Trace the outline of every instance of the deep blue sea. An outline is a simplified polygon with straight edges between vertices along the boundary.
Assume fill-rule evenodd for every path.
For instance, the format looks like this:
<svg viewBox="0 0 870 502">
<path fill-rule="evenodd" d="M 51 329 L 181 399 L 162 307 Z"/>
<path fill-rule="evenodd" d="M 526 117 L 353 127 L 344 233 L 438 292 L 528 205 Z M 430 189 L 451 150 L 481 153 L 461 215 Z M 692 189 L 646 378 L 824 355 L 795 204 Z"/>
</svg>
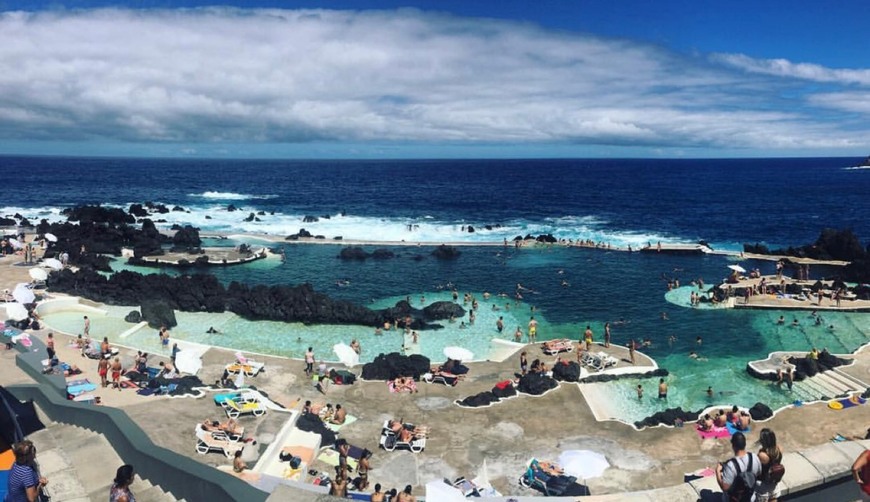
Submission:
<svg viewBox="0 0 870 502">
<path fill-rule="evenodd" d="M 122 205 L 149 200 L 186 209 L 155 216 L 171 223 L 191 223 L 207 231 L 288 235 L 304 228 L 316 235 L 349 239 L 438 242 L 511 240 L 516 235 L 551 233 L 560 238 L 587 239 L 636 248 L 649 242 L 693 242 L 702 239 L 721 249 L 739 249 L 744 242 L 764 242 L 774 247 L 811 243 L 824 227 L 852 228 L 866 244 L 870 239 L 870 169 L 854 169 L 861 159 L 618 160 L 312 161 L 38 158 L 0 157 L 0 168 L 16 183 L 0 205 L 0 214 L 20 213 L 31 218 L 60 219 L 61 208 L 86 202 Z M 630 397 L 637 382 L 614 382 L 612 392 L 625 398 L 621 418 L 635 421 L 666 405 L 695 409 L 714 403 L 751 406 L 758 399 L 778 407 L 796 398 L 746 376 L 745 363 L 776 350 L 807 350 L 814 345 L 848 353 L 869 340 L 870 316 L 863 314 L 829 314 L 825 323 L 838 326 L 834 332 L 802 322 L 799 328 L 775 326 L 779 311 L 709 311 L 680 307 L 666 301 L 667 279 L 678 278 L 684 284 L 701 277 L 709 285 L 727 276 L 729 259 L 722 256 L 682 257 L 560 247 L 516 250 L 511 247 L 466 247 L 456 261 L 443 262 L 428 257 L 431 247 L 392 247 L 398 257 L 386 261 L 346 262 L 336 259 L 339 247 L 285 244 L 287 262 L 267 261 L 213 271 L 221 280 L 269 284 L 308 282 L 331 295 L 366 304 L 406 297 L 434 299 L 448 282 L 464 291 L 512 294 L 517 282 L 532 290 L 511 313 L 510 321 L 525 326 L 532 306 L 544 323 L 539 338 L 576 337 L 589 323 L 600 337 L 603 322 L 628 321 L 613 328 L 615 342 L 649 338 L 654 346 L 644 350 L 671 372 L 672 402 L 638 402 Z M 728 397 L 708 402 L 703 390 L 713 384 Z M 773 273 L 773 263 L 749 261 L 740 265 Z M 365 348 L 382 343 L 365 330 L 358 334 Z M 269 343 L 284 348 L 282 354 L 298 356 L 298 346 Z M 699 362 L 686 357 L 693 349 L 709 360 Z M 812 276 L 831 274 L 830 268 L 813 267 Z M 460 336 L 448 328 L 430 336 Z M 486 339 L 497 335 L 493 326 L 479 335 Z M 302 223 L 305 215 L 320 217 L 318 222 Z M 348 280 L 350 287 L 336 287 L 337 280 Z M 260 221 L 244 222 L 252 212 Z M 241 210 L 227 212 L 230 203 Z M 233 340 L 223 335 L 218 344 Z"/>
</svg>

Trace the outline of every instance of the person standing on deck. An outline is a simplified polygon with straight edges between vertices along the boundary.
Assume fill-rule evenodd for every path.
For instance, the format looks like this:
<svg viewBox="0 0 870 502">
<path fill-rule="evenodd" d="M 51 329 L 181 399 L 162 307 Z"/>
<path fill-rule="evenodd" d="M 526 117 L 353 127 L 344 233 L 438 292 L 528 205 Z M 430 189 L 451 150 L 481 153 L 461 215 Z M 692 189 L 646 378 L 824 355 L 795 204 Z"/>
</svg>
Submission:
<svg viewBox="0 0 870 502">
<path fill-rule="evenodd" d="M 529 334 L 529 343 L 535 343 L 538 323 L 532 315 L 528 324 Z"/>
</svg>

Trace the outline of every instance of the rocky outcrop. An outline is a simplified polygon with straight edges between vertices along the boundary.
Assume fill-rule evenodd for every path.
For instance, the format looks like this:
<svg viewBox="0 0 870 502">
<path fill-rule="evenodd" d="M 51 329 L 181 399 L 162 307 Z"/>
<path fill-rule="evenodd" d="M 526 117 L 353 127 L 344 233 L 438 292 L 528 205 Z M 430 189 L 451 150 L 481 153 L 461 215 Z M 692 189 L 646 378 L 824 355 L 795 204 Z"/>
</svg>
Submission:
<svg viewBox="0 0 870 502">
<path fill-rule="evenodd" d="M 180 250 L 194 248 L 198 248 L 202 242 L 199 233 L 199 229 L 189 225 L 187 225 L 176 231 L 172 238 L 173 249 Z"/>
<path fill-rule="evenodd" d="M 431 252 L 431 255 L 440 260 L 450 260 L 457 259 L 461 253 L 458 248 L 453 246 L 441 245 Z"/>
<path fill-rule="evenodd" d="M 758 421 L 767 420 L 773 416 L 773 413 L 769 406 L 760 402 L 758 402 L 750 408 L 749 413 L 753 421 Z"/>
<path fill-rule="evenodd" d="M 679 423 L 688 423 L 695 422 L 698 418 L 702 410 L 694 411 L 685 411 L 680 407 L 675 408 L 671 408 L 658 412 L 643 420 L 635 422 L 634 425 L 639 429 L 647 427 L 652 427 L 660 425 L 673 426 Z"/>
<path fill-rule="evenodd" d="M 157 329 L 163 327 L 171 328 L 177 325 L 177 321 L 173 309 L 165 302 L 157 300 L 148 300 L 142 302 L 140 309 L 142 320 L 146 321 L 151 328 Z"/>
<path fill-rule="evenodd" d="M 371 362 L 364 365 L 362 372 L 362 378 L 369 380 L 391 380 L 400 376 L 411 377 L 418 381 L 422 374 L 429 372 L 431 368 L 429 359 L 423 356 L 415 354 L 410 356 L 405 356 L 398 353 L 392 353 L 388 354 L 380 354 Z"/>
<path fill-rule="evenodd" d="M 458 304 L 448 301 L 437 301 L 427 306 L 422 309 L 425 318 L 431 320 L 444 320 L 449 319 L 452 317 L 459 319 L 465 316 L 466 310 Z"/>
<path fill-rule="evenodd" d="M 616 375 L 614 374 L 597 374 L 591 375 L 583 379 L 583 383 L 591 383 L 606 382 L 623 379 L 650 378 L 659 377 L 667 377 L 669 374 L 668 370 L 661 368 L 655 370 L 649 371 L 639 375 L 635 373 L 635 374 Z"/>
<path fill-rule="evenodd" d="M 541 395 L 550 390 L 555 388 L 559 385 L 556 380 L 543 374 L 534 372 L 530 372 L 520 378 L 517 388 L 518 392 L 533 395 Z"/>
<path fill-rule="evenodd" d="M 578 382 L 581 372 L 581 368 L 580 364 L 574 361 L 562 361 L 564 362 L 554 364 L 552 369 L 553 377 L 556 381 L 574 382 Z"/>
<path fill-rule="evenodd" d="M 109 208 L 98 205 L 83 205 L 65 209 L 60 213 L 66 216 L 68 221 L 77 222 L 84 224 L 89 223 L 106 223 L 114 225 L 127 224 L 131 224 L 135 223 L 135 219 L 133 215 L 129 214 L 122 209 L 118 208 Z"/>
<path fill-rule="evenodd" d="M 124 318 L 125 321 L 129 323 L 135 323 L 137 324 L 143 320 L 139 311 L 133 310 L 135 311 L 130 311 Z"/>
<path fill-rule="evenodd" d="M 393 258 L 396 255 L 391 251 L 387 249 L 376 249 L 371 253 L 367 253 L 362 247 L 356 246 L 342 248 L 337 258 L 344 260 L 353 260 L 362 261 L 371 258 L 380 260 Z M 323 238 L 321 235 L 317 237 Z"/>
</svg>

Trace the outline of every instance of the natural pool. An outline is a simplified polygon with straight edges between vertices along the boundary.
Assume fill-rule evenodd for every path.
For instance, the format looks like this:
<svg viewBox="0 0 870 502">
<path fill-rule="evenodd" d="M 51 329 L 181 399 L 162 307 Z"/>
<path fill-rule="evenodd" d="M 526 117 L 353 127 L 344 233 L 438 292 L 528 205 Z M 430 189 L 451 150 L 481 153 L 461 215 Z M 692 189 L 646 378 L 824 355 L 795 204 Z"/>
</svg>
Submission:
<svg viewBox="0 0 870 502">
<path fill-rule="evenodd" d="M 761 400 L 774 408 L 791 403 L 795 397 L 767 383 L 748 377 L 745 364 L 779 350 L 807 351 L 812 347 L 827 348 L 834 353 L 850 353 L 870 340 L 870 315 L 857 313 L 823 313 L 824 327 L 809 322 L 809 313 L 711 308 L 688 308 L 689 286 L 668 292 L 667 281 L 677 277 L 683 285 L 702 277 L 707 285 L 722 281 L 733 259 L 720 256 L 671 256 L 556 247 L 516 250 L 511 247 L 467 247 L 456 261 L 439 261 L 428 256 L 431 247 L 391 247 L 396 257 L 389 260 L 345 261 L 335 259 L 341 247 L 329 245 L 275 244 L 286 249 L 287 262 L 274 258 L 235 267 L 210 269 L 224 284 L 234 280 L 255 284 L 296 284 L 305 281 L 329 295 L 380 309 L 410 295 L 415 308 L 422 294 L 427 302 L 450 298 L 444 286 L 455 283 L 460 293 L 475 292 L 481 304 L 475 326 L 462 330 L 445 322 L 443 330 L 422 332 L 419 350 L 437 362 L 445 345 L 461 345 L 472 350 L 477 358 L 486 358 L 490 339 L 498 336 L 494 326 L 498 315 L 504 315 L 506 328 L 501 338 L 510 340 L 517 325 L 526 327 L 532 305 L 540 322 L 539 340 L 568 337 L 576 340 L 588 323 L 600 341 L 604 322 L 611 321 L 614 344 L 649 338 L 653 346 L 641 350 L 671 372 L 668 403 L 655 399 L 657 380 L 626 379 L 602 385 L 604 398 L 617 418 L 632 422 L 672 406 L 694 411 L 715 404 L 735 404 L 748 407 Z M 365 362 L 381 351 L 399 351 L 404 340 L 396 334 L 374 335 L 371 328 L 348 326 L 307 326 L 264 321 L 252 322 L 230 315 L 176 313 L 180 323 L 173 336 L 201 343 L 299 358 L 309 344 L 315 347 L 319 356 L 330 357 L 332 344 L 360 338 Z M 482 292 L 513 294 L 518 282 L 528 289 L 521 304 L 495 313 L 491 309 L 497 297 L 482 301 Z M 147 329 L 133 335 L 124 343 L 156 349 L 157 332 Z M 746 260 L 741 266 L 773 273 L 774 262 Z M 780 315 L 799 316 L 800 327 L 780 326 L 774 322 Z M 161 270 L 116 264 L 116 266 L 152 274 Z M 634 391 L 639 382 L 646 388 L 645 398 L 639 402 Z M 822 266 L 813 268 L 814 278 L 831 272 Z M 222 331 L 222 335 L 206 335 L 210 325 Z M 715 393 L 712 403 L 704 391 L 712 385 Z M 692 350 L 706 360 L 694 360 L 687 357 Z M 336 287 L 336 280 L 349 280 L 348 287 Z M 81 321 L 73 316 L 68 320 L 75 329 Z M 179 270 L 164 269 L 175 275 Z"/>
</svg>

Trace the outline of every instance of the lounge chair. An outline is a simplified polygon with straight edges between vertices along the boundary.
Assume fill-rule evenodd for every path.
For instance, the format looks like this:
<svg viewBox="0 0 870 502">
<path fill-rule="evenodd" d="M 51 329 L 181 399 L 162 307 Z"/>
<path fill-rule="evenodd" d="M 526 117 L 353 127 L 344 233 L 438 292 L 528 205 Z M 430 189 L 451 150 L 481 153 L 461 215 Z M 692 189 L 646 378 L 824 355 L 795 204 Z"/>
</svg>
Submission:
<svg viewBox="0 0 870 502">
<path fill-rule="evenodd" d="M 224 454 L 228 458 L 232 458 L 236 452 L 243 448 L 244 444 L 231 440 L 223 431 L 208 431 L 203 428 L 202 424 L 197 424 L 195 430 L 197 440 L 196 449 L 198 453 L 203 455 L 211 451 L 218 451 Z"/>
<path fill-rule="evenodd" d="M 577 477 L 564 475 L 557 465 L 550 463 L 548 468 L 546 468 L 547 463 L 540 463 L 534 458 L 529 461 L 524 474 L 519 477 L 519 484 L 524 487 L 539 490 L 546 496 L 581 495 L 590 495 L 587 486 L 577 484 Z"/>
<path fill-rule="evenodd" d="M 598 352 L 596 355 L 598 356 L 604 369 L 618 365 L 618 359 L 610 355 L 605 352 Z"/>
<path fill-rule="evenodd" d="M 571 352 L 574 350 L 572 341 L 568 339 L 561 339 L 557 340 L 553 340 L 545 342 L 541 345 L 543 352 L 547 355 L 555 355 L 564 352 Z"/>
<path fill-rule="evenodd" d="M 380 439 L 379 444 L 385 451 L 393 451 L 397 448 L 406 448 L 414 453 L 420 453 L 425 449 L 428 431 L 428 429 L 418 429 L 411 441 L 407 442 L 400 441 L 399 436 L 389 427 L 390 421 L 388 420 L 384 422 Z M 402 427 L 408 429 L 414 429 L 414 424 L 403 423 Z"/>
<path fill-rule="evenodd" d="M 438 371 L 423 374 L 421 377 L 426 383 L 440 383 L 449 386 L 456 386 L 462 376 Z"/>
<path fill-rule="evenodd" d="M 263 403 L 256 399 L 252 400 L 239 400 L 229 399 L 225 401 L 226 406 L 224 408 L 229 418 L 235 419 L 244 414 L 252 414 L 256 417 L 263 416 L 266 412 L 266 408 Z"/>
<path fill-rule="evenodd" d="M 246 376 L 251 377 L 255 376 L 264 369 L 265 363 L 247 360 L 244 363 L 236 362 L 229 364 L 224 368 L 231 374 L 238 374 L 240 371 L 245 373 Z"/>
</svg>

